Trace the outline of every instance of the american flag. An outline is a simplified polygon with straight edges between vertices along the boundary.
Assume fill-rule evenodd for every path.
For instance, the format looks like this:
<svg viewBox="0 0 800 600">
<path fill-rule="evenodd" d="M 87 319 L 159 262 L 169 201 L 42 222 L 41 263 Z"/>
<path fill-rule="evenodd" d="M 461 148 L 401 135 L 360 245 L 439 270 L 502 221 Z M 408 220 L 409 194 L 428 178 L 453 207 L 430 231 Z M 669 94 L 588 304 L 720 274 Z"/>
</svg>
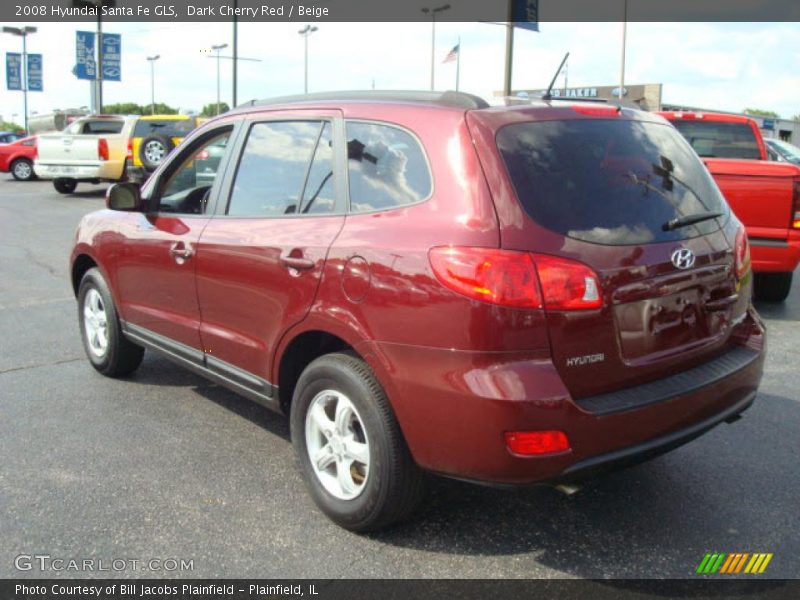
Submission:
<svg viewBox="0 0 800 600">
<path fill-rule="evenodd" d="M 457 60 L 460 50 L 460 44 L 456 44 L 450 51 L 442 62 L 443 64 Z"/>
</svg>

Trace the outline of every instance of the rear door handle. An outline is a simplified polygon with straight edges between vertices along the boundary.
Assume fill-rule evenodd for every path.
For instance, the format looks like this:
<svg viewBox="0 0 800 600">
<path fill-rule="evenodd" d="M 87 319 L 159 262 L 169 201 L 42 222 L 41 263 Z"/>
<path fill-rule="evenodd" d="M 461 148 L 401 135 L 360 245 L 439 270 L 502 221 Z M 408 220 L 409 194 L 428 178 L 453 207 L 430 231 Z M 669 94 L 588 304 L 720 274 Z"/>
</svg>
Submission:
<svg viewBox="0 0 800 600">
<path fill-rule="evenodd" d="M 300 257 L 285 256 L 280 258 L 281 263 L 284 267 L 299 270 L 307 270 L 311 269 L 315 266 L 315 262 L 311 259 Z"/>
</svg>

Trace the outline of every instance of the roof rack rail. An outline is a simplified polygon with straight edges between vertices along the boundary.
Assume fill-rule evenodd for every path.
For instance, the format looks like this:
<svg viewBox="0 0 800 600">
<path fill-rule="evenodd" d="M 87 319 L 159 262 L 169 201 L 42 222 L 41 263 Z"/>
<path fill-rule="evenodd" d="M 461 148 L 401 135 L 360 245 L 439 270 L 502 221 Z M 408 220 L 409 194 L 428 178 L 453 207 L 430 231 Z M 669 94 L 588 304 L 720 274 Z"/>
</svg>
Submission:
<svg viewBox="0 0 800 600">
<path fill-rule="evenodd" d="M 337 101 L 378 101 L 419 103 L 466 109 L 475 109 L 488 108 L 489 104 L 481 97 L 463 92 L 449 91 L 442 92 L 399 90 L 353 90 L 351 91 L 333 91 L 277 97 L 260 100 L 255 99 L 240 105 L 235 108 L 263 106 L 302 102 Z"/>
</svg>

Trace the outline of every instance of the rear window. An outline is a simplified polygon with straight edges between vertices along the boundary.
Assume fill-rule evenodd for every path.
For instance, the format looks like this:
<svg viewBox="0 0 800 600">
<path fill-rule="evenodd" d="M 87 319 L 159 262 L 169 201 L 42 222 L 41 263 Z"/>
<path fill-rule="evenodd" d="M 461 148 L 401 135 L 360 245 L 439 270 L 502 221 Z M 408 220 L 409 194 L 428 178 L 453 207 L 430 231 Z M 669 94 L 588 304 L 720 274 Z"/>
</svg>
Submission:
<svg viewBox="0 0 800 600">
<path fill-rule="evenodd" d="M 695 120 L 673 120 L 672 123 L 701 157 L 731 158 L 759 160 L 761 156 L 760 150 L 751 127 L 746 123 L 732 123 Z"/>
<path fill-rule="evenodd" d="M 669 125 L 619 119 L 578 119 L 572 120 L 531 122 L 509 125 L 497 132 L 497 143 L 519 200 L 528 214 L 540 225 L 565 236 L 589 242 L 611 245 L 621 245 L 675 241 L 709 233 L 719 228 L 715 219 L 665 232 L 662 225 L 678 217 L 710 211 L 728 214 L 727 205 L 707 171 L 686 142 Z"/>
<path fill-rule="evenodd" d="M 176 137 L 182 138 L 194 129 L 194 123 L 192 119 L 170 120 L 155 120 L 139 119 L 135 125 L 133 137 L 142 138 L 156 134 L 171 138 Z"/>
</svg>

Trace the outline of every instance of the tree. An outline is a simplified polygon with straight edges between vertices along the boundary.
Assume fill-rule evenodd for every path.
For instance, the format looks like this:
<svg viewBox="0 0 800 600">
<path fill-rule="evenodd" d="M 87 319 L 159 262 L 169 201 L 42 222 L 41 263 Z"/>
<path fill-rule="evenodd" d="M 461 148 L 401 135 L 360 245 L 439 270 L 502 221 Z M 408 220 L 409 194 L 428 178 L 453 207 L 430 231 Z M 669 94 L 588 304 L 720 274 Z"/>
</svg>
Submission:
<svg viewBox="0 0 800 600">
<path fill-rule="evenodd" d="M 150 115 L 153 107 L 149 104 L 141 105 L 131 102 L 109 104 L 104 106 L 103 110 L 105 114 L 127 114 Z M 154 107 L 155 109 L 155 114 L 178 114 L 178 109 L 169 106 L 163 103 L 156 103 Z"/>
<path fill-rule="evenodd" d="M 228 104 L 224 102 L 220 102 L 219 107 L 219 111 L 217 111 L 217 103 L 215 102 L 204 106 L 199 116 L 207 117 L 216 116 L 218 113 L 221 114 L 230 110 L 230 108 Z"/>
<path fill-rule="evenodd" d="M 24 131 L 24 128 L 20 125 L 16 123 L 12 122 L 8 122 L 0 119 L 0 131 L 9 131 L 17 133 L 20 133 Z"/>
<path fill-rule="evenodd" d="M 762 117 L 773 118 L 780 118 L 779 114 L 773 111 L 754 108 L 745 108 L 743 112 L 749 115 Z"/>
</svg>

